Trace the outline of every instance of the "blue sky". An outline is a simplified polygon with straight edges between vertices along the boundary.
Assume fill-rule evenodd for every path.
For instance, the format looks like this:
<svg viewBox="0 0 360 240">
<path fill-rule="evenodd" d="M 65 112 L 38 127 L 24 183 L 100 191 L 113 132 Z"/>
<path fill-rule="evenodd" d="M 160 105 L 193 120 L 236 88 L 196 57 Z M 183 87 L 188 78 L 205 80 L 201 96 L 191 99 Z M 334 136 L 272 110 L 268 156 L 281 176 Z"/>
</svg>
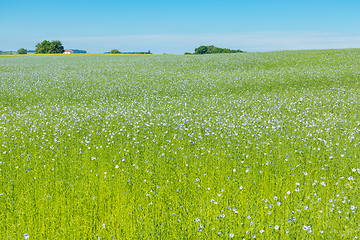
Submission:
<svg viewBox="0 0 360 240">
<path fill-rule="evenodd" d="M 16 50 L 22 47 L 29 49 L 35 49 L 35 44 L 43 40 L 60 40 L 66 49 L 83 49 L 91 53 L 105 52 L 115 48 L 124 51 L 145 51 L 150 50 L 154 53 L 176 53 L 193 52 L 195 48 L 201 45 L 211 45 L 248 51 L 263 51 L 309 49 L 344 48 L 360 48 L 360 0 L 336 0 L 259 1 L 255 0 L 243 1 L 200 1 L 192 0 L 172 1 L 158 0 L 146 1 L 142 0 L 124 1 L 98 1 L 90 0 L 86 1 L 66 0 L 62 1 L 24 0 L 0 0 L 0 50 Z"/>
</svg>

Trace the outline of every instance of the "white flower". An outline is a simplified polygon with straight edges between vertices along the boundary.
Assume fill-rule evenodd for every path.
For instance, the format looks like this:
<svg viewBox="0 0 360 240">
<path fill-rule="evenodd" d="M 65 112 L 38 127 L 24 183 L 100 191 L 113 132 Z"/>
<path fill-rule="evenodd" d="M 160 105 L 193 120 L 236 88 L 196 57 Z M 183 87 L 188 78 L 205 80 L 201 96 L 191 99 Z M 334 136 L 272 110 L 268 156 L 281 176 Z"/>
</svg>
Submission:
<svg viewBox="0 0 360 240">
<path fill-rule="evenodd" d="M 114 167 L 117 169 L 120 167 L 117 165 Z"/>
<path fill-rule="evenodd" d="M 279 228 L 279 226 L 277 224 L 274 228 L 276 229 L 274 230 L 278 230 Z"/>
<path fill-rule="evenodd" d="M 236 172 L 236 169 L 233 169 L 233 172 Z"/>
<path fill-rule="evenodd" d="M 26 232 L 24 235 L 24 239 L 29 239 L 29 236 Z"/>
<path fill-rule="evenodd" d="M 234 234 L 230 233 L 229 236 L 231 238 L 235 237 L 234 236 Z"/>
</svg>

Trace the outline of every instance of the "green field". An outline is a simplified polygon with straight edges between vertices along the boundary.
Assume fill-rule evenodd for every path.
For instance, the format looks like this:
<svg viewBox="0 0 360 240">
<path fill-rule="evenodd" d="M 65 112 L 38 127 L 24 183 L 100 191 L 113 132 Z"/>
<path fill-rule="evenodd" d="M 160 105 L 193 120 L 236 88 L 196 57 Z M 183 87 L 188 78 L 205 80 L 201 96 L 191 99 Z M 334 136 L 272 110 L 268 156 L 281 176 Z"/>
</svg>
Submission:
<svg viewBox="0 0 360 240">
<path fill-rule="evenodd" d="M 150 56 L 102 55 L 1 57 L 0 64 L 0 239 L 71 239 L 259 239 L 354 239 L 360 237 L 360 215 L 359 211 L 360 175 L 360 49 L 287 51 L 262 53 L 223 54 L 201 56 L 155 55 Z"/>
</svg>

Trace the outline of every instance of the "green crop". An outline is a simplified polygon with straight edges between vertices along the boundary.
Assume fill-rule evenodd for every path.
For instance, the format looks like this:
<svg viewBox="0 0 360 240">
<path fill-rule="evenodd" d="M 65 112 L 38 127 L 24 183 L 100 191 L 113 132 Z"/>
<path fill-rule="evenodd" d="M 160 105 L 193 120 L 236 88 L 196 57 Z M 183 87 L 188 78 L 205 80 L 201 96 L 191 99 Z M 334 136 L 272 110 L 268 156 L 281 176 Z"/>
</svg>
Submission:
<svg viewBox="0 0 360 240">
<path fill-rule="evenodd" d="M 359 236 L 360 118 L 360 49 L 344 49 L 340 50 L 294 51 L 188 56 L 167 55 L 135 56 L 86 55 L 82 56 L 31 56 L 12 58 L 0 57 L 0 220 L 0 239 L 211 239 L 218 238 L 253 239 L 353 239 Z"/>
</svg>

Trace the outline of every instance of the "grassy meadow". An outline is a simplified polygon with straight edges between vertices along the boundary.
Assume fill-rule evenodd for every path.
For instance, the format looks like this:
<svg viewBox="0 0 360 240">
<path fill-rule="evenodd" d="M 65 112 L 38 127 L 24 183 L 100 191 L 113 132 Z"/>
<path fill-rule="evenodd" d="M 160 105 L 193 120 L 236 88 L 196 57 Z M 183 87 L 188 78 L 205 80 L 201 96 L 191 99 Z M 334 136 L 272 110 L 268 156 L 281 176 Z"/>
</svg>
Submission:
<svg viewBox="0 0 360 240">
<path fill-rule="evenodd" d="M 0 63 L 0 239 L 261 239 L 354 239 L 360 237 L 360 160 L 360 49 L 288 51 L 261 53 L 223 54 L 201 56 L 159 55 L 94 55 L 1 57 Z"/>
</svg>

